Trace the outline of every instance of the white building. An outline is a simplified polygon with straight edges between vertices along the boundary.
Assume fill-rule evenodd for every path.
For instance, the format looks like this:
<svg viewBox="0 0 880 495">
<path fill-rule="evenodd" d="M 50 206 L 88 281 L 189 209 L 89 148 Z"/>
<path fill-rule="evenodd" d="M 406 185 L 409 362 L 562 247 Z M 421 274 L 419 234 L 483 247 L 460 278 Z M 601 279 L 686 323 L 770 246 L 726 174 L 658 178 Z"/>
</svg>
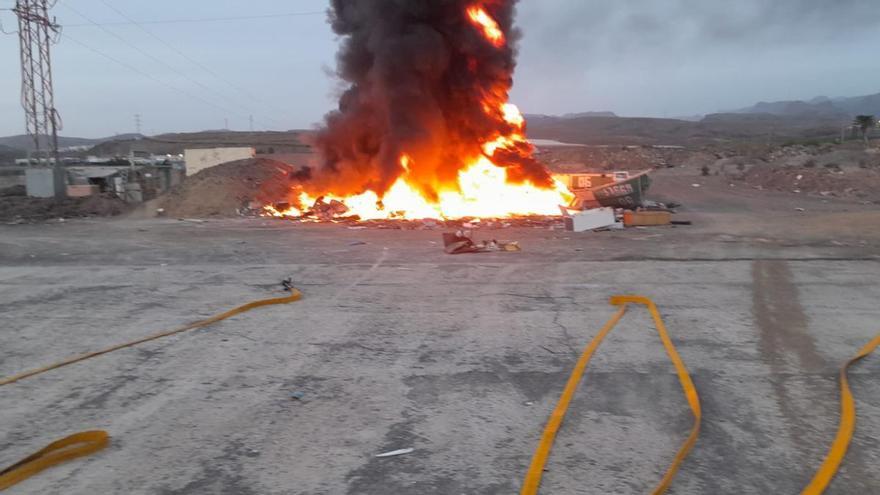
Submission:
<svg viewBox="0 0 880 495">
<path fill-rule="evenodd" d="M 256 153 L 254 147 L 228 147 L 226 148 L 188 149 L 184 150 L 184 158 L 186 166 L 186 175 L 190 176 L 202 170 L 224 163 L 232 161 L 253 158 Z"/>
</svg>

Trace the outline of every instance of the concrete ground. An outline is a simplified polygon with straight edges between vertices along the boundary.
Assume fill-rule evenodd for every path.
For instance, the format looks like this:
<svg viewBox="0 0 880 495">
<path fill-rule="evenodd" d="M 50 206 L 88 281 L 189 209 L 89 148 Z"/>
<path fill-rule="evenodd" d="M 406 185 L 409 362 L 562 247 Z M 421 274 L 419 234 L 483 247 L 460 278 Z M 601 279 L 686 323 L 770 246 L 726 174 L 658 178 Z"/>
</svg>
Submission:
<svg viewBox="0 0 880 495">
<path fill-rule="evenodd" d="M 10 494 L 142 493 L 147 494 L 516 494 L 543 428 L 579 352 L 615 310 L 606 301 L 611 294 L 638 293 L 654 298 L 698 389 L 705 417 L 699 441 L 674 481 L 670 494 L 796 494 L 809 481 L 835 434 L 838 418 L 837 367 L 880 330 L 880 243 L 872 229 L 842 228 L 844 218 L 877 219 L 875 210 L 835 204 L 809 217 L 786 206 L 770 223 L 733 206 L 743 198 L 734 194 L 720 205 L 681 214 L 698 222 L 691 227 L 576 234 L 534 228 L 476 232 L 476 238 L 499 237 L 520 240 L 523 252 L 452 256 L 442 253 L 439 231 L 351 230 L 344 227 L 256 220 L 219 220 L 202 223 L 172 220 L 83 221 L 0 227 L 0 377 L 195 320 L 251 300 L 281 295 L 279 281 L 289 276 L 305 295 L 301 302 L 256 310 L 209 327 L 90 360 L 0 389 L 0 466 L 10 464 L 57 438 L 84 429 L 107 429 L 114 439 L 107 451 L 49 470 L 9 490 Z M 557 439 L 541 493 L 646 493 L 655 485 L 689 430 L 691 417 L 673 369 L 645 310 L 633 307 L 595 355 Z M 850 373 L 860 421 L 849 453 L 828 494 L 876 493 L 880 488 L 880 359 L 873 355 Z M 823 215 L 836 219 L 832 236 L 804 227 Z M 375 453 L 413 447 L 411 454 L 380 460 Z"/>
</svg>

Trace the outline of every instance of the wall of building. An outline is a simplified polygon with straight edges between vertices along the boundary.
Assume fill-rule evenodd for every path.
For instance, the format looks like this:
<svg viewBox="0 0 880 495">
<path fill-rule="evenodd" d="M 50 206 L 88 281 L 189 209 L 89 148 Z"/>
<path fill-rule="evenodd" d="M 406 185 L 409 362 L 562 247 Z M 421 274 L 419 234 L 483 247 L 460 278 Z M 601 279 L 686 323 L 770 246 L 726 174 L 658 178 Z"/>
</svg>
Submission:
<svg viewBox="0 0 880 495">
<path fill-rule="evenodd" d="M 54 169 L 47 167 L 31 167 L 26 170 L 26 189 L 27 195 L 31 197 L 48 198 L 54 197 L 55 192 Z"/>
<path fill-rule="evenodd" d="M 202 170 L 224 163 L 237 160 L 252 158 L 255 156 L 255 149 L 251 147 L 230 147 L 226 148 L 190 149 L 184 150 L 184 158 L 186 165 L 186 175 L 190 176 Z"/>
</svg>

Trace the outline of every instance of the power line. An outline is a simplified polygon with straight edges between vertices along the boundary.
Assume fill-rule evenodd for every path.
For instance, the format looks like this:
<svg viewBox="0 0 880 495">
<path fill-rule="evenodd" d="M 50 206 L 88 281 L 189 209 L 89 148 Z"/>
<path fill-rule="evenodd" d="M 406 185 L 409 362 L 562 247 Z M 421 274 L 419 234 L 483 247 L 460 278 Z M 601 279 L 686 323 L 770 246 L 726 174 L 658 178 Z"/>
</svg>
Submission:
<svg viewBox="0 0 880 495">
<path fill-rule="evenodd" d="M 114 26 L 143 25 L 168 24 L 198 23 L 215 22 L 223 22 L 245 20 L 255 20 L 305 16 L 322 15 L 326 14 L 326 11 L 309 11 L 305 12 L 297 12 L 259 15 L 207 18 L 193 18 L 137 21 L 129 20 L 122 22 L 91 23 L 85 24 L 67 24 L 66 27 Z"/>
<path fill-rule="evenodd" d="M 64 6 L 81 17 L 105 32 L 149 59 L 164 67 L 174 73 L 206 91 L 213 93 L 223 99 L 227 99 L 226 95 L 222 94 L 183 73 L 170 65 L 166 62 L 146 51 L 114 32 L 100 25 L 86 15 L 69 5 L 65 1 Z M 224 108 L 215 104 L 214 106 L 218 108 Z M 248 108 L 241 106 L 246 110 Z M 270 125 L 267 127 L 273 127 Z"/>
<path fill-rule="evenodd" d="M 232 83 L 209 68 L 196 59 L 185 54 L 181 50 L 146 28 L 142 24 L 134 20 L 106 0 L 100 0 L 104 5 L 154 39 L 192 64 L 196 66 L 231 88 L 252 100 L 261 104 L 270 104 L 258 98 L 246 90 Z M 275 124 L 279 124 L 276 120 Z"/>
<path fill-rule="evenodd" d="M 211 101 L 170 84 L 147 73 L 131 65 L 74 38 L 65 32 L 62 37 L 79 45 L 86 49 L 111 61 L 154 82 L 192 99 L 213 107 L 224 112 L 230 112 L 230 109 L 218 105 Z M 237 115 L 237 112 L 231 111 Z"/>
</svg>

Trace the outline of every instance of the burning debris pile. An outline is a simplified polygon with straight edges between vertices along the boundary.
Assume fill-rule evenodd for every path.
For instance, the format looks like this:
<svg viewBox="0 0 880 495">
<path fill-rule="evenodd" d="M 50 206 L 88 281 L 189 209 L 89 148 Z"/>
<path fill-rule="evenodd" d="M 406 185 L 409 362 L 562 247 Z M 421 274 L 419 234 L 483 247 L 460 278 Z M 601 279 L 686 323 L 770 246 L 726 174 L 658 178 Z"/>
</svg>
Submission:
<svg viewBox="0 0 880 495">
<path fill-rule="evenodd" d="M 338 76 L 350 86 L 340 98 L 338 110 L 326 116 L 326 126 L 317 132 L 314 145 L 320 156 L 320 166 L 298 173 L 299 185 L 290 192 L 287 209 L 267 208 L 268 213 L 277 216 L 298 216 L 321 207 L 319 218 L 327 212 L 365 219 L 398 218 L 408 219 L 479 217 L 504 217 L 534 214 L 555 215 L 560 204 L 567 204 L 572 197 L 565 186 L 553 179 L 547 169 L 533 158 L 533 148 L 525 138 L 525 122 L 518 109 L 507 101 L 515 65 L 517 32 L 513 26 L 516 0 L 453 0 L 431 1 L 392 0 L 332 0 L 329 23 L 344 42 L 338 54 Z"/>
</svg>

